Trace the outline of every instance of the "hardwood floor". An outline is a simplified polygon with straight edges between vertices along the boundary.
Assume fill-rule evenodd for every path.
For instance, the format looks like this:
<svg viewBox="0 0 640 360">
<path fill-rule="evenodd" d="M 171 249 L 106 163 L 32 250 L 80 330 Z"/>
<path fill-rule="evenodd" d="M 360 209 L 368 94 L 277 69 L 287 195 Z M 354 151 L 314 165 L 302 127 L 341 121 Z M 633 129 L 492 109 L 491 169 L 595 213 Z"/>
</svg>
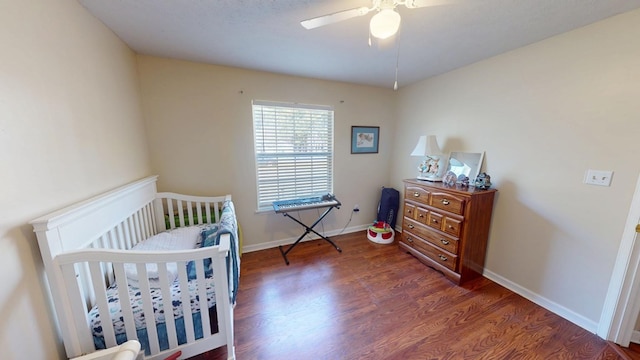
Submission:
<svg viewBox="0 0 640 360">
<path fill-rule="evenodd" d="M 627 360 L 640 360 L 640 345 L 638 344 L 631 343 L 628 348 L 624 348 L 617 345 L 618 344 L 610 343 L 613 349 L 617 351 L 621 358 Z"/>
<path fill-rule="evenodd" d="M 301 243 L 288 254 L 291 265 L 286 266 L 278 248 L 243 254 L 241 280 L 235 312 L 236 355 L 238 360 L 257 359 L 546 359 L 625 359 L 622 355 L 604 340 L 485 278 L 478 279 L 458 287 L 440 274 L 399 249 L 396 245 L 381 245 L 369 242 L 364 232 L 331 237 L 344 251 L 339 253 L 323 239 Z M 226 351 L 223 347 L 192 358 L 196 360 L 226 359 Z"/>
</svg>

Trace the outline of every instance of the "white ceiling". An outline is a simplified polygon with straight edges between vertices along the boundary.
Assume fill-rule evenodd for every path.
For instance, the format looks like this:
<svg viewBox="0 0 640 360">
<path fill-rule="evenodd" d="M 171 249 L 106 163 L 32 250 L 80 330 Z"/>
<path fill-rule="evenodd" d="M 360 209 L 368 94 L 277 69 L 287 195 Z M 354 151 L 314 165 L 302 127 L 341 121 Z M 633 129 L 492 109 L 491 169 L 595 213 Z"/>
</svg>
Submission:
<svg viewBox="0 0 640 360">
<path fill-rule="evenodd" d="M 372 4 L 370 0 L 77 0 L 111 29 L 137 53 L 307 77 L 392 88 L 398 61 L 398 82 L 401 87 L 582 26 L 640 7 L 640 0 L 457 0 L 451 5 L 415 9 L 397 8 L 402 17 L 401 33 L 389 42 L 368 44 L 368 23 L 373 13 L 311 30 L 302 27 L 299 21 L 339 11 Z"/>
</svg>

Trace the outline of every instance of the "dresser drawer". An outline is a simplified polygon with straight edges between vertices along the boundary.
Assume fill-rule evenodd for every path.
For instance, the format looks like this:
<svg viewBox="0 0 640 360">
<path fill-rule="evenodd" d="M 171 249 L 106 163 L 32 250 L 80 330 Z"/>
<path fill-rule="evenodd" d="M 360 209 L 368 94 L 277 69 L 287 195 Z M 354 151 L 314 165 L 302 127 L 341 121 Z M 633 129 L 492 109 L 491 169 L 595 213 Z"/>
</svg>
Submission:
<svg viewBox="0 0 640 360">
<path fill-rule="evenodd" d="M 443 221 L 443 225 L 442 230 L 454 236 L 459 237 L 460 235 L 461 230 L 462 222 L 461 220 L 454 219 L 450 217 L 445 217 Z"/>
<path fill-rule="evenodd" d="M 439 192 L 437 193 L 430 193 L 430 200 L 428 205 L 457 214 L 462 215 L 464 208 L 464 199 L 456 197 L 448 193 L 443 193 Z"/>
<path fill-rule="evenodd" d="M 416 216 L 414 219 L 422 223 L 427 224 L 429 211 L 426 209 L 420 207 L 416 207 Z"/>
<path fill-rule="evenodd" d="M 412 220 L 405 218 L 403 225 L 403 232 L 407 232 L 419 237 L 422 239 L 451 253 L 457 254 L 459 242 L 457 238 L 452 237 L 433 230 L 422 224 L 420 224 Z"/>
<path fill-rule="evenodd" d="M 420 237 L 414 235 L 409 232 L 403 233 L 402 240 L 405 243 L 436 262 L 455 272 L 456 269 L 458 257 L 438 247 L 434 246 L 430 243 L 421 239 Z"/>
<path fill-rule="evenodd" d="M 427 225 L 436 229 L 441 229 L 442 227 L 443 219 L 443 215 L 440 214 L 433 211 L 429 213 L 427 220 Z"/>
<path fill-rule="evenodd" d="M 413 219 L 415 219 L 416 210 L 416 206 L 412 204 L 408 203 L 404 203 L 404 216 Z"/>
<path fill-rule="evenodd" d="M 409 200 L 421 203 L 428 205 L 429 203 L 429 192 L 425 189 L 420 187 L 414 186 L 405 186 L 405 200 Z"/>
</svg>

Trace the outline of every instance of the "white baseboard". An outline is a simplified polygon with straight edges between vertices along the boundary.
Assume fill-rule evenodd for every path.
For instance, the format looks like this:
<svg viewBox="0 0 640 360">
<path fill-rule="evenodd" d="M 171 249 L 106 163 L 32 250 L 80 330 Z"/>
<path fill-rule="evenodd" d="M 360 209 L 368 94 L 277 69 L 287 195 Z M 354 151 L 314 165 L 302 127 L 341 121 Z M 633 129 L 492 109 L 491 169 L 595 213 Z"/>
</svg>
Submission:
<svg viewBox="0 0 640 360">
<path fill-rule="evenodd" d="M 273 248 L 283 245 L 287 245 L 291 244 L 295 242 L 300 235 L 290 238 L 278 240 L 273 241 L 254 245 L 243 245 L 242 252 L 245 253 L 262 250 Z M 364 231 L 368 228 L 369 224 L 365 225 L 361 225 L 345 228 L 343 231 L 342 229 L 329 231 L 324 234 L 322 234 L 328 237 L 360 231 Z M 311 233 L 300 242 L 315 240 L 320 238 L 316 235 Z M 301 228 L 301 235 L 304 230 Z"/>
<path fill-rule="evenodd" d="M 634 330 L 632 333 L 630 341 L 631 342 L 636 344 L 640 344 L 640 331 L 638 330 Z"/>
<path fill-rule="evenodd" d="M 485 277 L 524 297 L 525 298 L 546 309 L 586 330 L 595 334 L 597 329 L 598 324 L 597 323 L 562 306 L 546 298 L 523 287 L 497 274 L 485 269 L 483 275 Z"/>
</svg>

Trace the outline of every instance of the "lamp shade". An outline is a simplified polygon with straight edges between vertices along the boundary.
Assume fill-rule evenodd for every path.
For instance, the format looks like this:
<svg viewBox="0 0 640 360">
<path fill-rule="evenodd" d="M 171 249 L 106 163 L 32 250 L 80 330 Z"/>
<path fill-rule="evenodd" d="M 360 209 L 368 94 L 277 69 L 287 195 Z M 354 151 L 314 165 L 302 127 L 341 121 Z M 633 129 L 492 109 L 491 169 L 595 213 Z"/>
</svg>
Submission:
<svg viewBox="0 0 640 360">
<path fill-rule="evenodd" d="M 419 180 L 436 181 L 442 181 L 443 174 L 446 169 L 445 158 L 442 154 L 437 142 L 436 136 L 432 135 L 420 136 L 417 144 L 410 156 L 419 156 L 425 158 L 418 167 L 419 172 L 417 178 Z"/>
<path fill-rule="evenodd" d="M 420 137 L 416 146 L 410 156 L 440 155 L 441 151 L 438 145 L 437 140 L 435 135 L 430 135 L 428 136 L 420 136 Z"/>
<path fill-rule="evenodd" d="M 370 29 L 371 35 L 375 37 L 380 39 L 384 39 L 388 38 L 393 35 L 398 31 L 400 25 L 401 19 L 400 15 L 392 9 L 383 9 L 373 16 L 370 21 Z"/>
</svg>

